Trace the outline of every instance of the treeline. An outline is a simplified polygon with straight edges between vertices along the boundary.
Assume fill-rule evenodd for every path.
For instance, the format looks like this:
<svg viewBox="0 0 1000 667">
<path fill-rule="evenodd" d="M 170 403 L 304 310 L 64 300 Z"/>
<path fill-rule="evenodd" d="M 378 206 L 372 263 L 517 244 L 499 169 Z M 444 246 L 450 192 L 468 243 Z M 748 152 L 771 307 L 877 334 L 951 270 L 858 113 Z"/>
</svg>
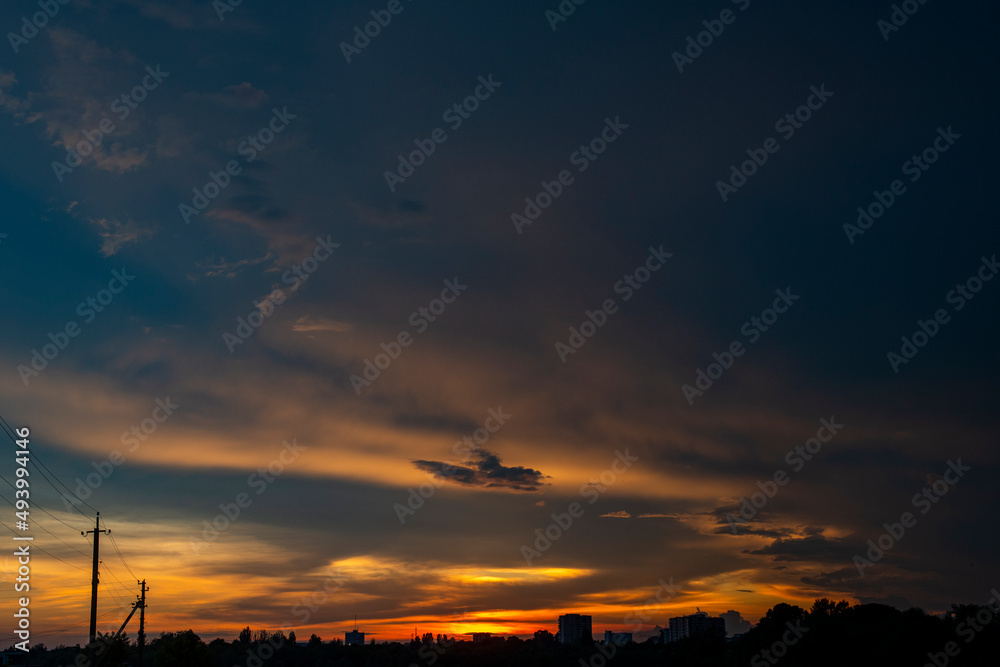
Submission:
<svg viewBox="0 0 1000 667">
<path fill-rule="evenodd" d="M 551 633 L 540 629 L 532 639 L 506 638 L 479 644 L 429 633 L 414 642 L 344 646 L 342 640 L 326 641 L 315 635 L 301 644 L 295 636 L 245 629 L 235 641 L 215 639 L 207 643 L 191 630 L 164 634 L 145 645 L 141 667 L 445 667 L 458 666 L 495 667 L 591 666 L 618 665 L 639 667 L 668 664 L 674 667 L 765 667 L 776 664 L 783 667 L 902 666 L 959 667 L 997 664 L 1000 646 L 1000 607 L 956 605 L 943 617 L 929 615 L 916 608 L 904 612 L 882 604 L 853 604 L 821 599 L 808 610 L 789 604 L 777 604 L 744 636 L 729 640 L 707 636 L 663 644 L 652 640 L 620 647 L 606 647 L 597 641 L 591 645 L 569 646 L 557 643 Z M 89 666 L 79 646 L 48 649 L 38 644 L 23 663 L 45 667 Z M 103 643 L 100 654 L 108 654 L 101 667 L 138 666 L 137 645 L 123 636 L 113 645 Z"/>
</svg>

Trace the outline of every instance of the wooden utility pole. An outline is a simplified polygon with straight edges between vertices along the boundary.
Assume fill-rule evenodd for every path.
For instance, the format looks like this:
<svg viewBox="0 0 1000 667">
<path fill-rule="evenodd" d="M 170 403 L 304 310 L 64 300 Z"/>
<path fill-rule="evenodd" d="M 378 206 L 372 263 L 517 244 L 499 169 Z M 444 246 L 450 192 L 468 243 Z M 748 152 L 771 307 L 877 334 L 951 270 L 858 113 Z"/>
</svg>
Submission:
<svg viewBox="0 0 1000 667">
<path fill-rule="evenodd" d="M 139 602 L 140 608 L 140 622 L 139 631 L 137 639 L 138 653 L 138 665 L 141 667 L 143 663 L 143 652 L 145 643 L 144 620 L 144 613 L 146 605 L 146 593 L 148 589 L 146 586 L 146 580 L 140 582 L 141 586 L 141 597 Z"/>
<path fill-rule="evenodd" d="M 113 636 L 109 636 L 105 638 L 106 646 L 102 650 L 106 651 L 97 662 L 95 667 L 101 667 L 111 654 L 112 650 L 128 623 L 134 615 L 136 611 L 143 609 L 144 603 L 142 599 L 133 604 L 132 610 L 120 628 Z"/>
<path fill-rule="evenodd" d="M 101 533 L 110 531 L 100 530 L 100 515 L 98 511 L 95 523 L 95 530 L 80 534 L 94 533 L 93 558 L 92 590 L 89 643 L 89 650 L 92 664 L 93 660 L 94 645 L 96 641 L 97 613 L 97 602 L 99 578 L 98 566 L 99 562 L 99 538 Z"/>
</svg>

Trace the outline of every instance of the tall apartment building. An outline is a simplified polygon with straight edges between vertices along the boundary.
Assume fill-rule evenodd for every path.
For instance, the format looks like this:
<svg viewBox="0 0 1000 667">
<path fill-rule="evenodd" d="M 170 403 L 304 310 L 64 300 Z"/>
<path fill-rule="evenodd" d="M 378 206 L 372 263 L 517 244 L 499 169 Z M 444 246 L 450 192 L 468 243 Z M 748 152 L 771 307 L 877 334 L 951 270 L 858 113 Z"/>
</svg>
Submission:
<svg viewBox="0 0 1000 667">
<path fill-rule="evenodd" d="M 559 632 L 559 642 L 565 644 L 574 644 L 589 643 L 593 641 L 592 622 L 592 617 L 589 615 L 571 614 L 560 615 L 558 620 Z"/>
<path fill-rule="evenodd" d="M 669 619 L 669 627 L 663 630 L 663 642 L 669 642 L 676 641 L 699 634 L 713 634 L 723 638 L 726 636 L 725 621 L 722 617 L 711 617 L 705 612 L 698 611 L 696 614 Z"/>
</svg>

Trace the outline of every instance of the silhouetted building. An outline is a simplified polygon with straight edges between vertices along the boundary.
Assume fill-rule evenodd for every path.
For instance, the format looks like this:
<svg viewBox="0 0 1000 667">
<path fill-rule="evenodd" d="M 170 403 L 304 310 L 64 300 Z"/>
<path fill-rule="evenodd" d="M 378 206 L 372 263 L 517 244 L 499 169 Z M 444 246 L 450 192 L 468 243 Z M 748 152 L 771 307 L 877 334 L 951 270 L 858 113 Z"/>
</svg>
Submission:
<svg viewBox="0 0 1000 667">
<path fill-rule="evenodd" d="M 486 632 L 474 632 L 470 633 L 472 637 L 472 641 L 474 644 L 487 643 L 492 637 L 492 633 Z"/>
<path fill-rule="evenodd" d="M 606 629 L 604 637 L 604 644 L 607 645 L 613 644 L 617 646 L 623 646 L 633 642 L 633 635 L 629 632 L 618 632 L 614 633 Z"/>
<path fill-rule="evenodd" d="M 669 619 L 669 628 L 663 629 L 663 642 L 672 642 L 699 634 L 715 635 L 724 638 L 726 637 L 725 620 L 720 617 L 711 617 L 705 612 L 698 611 L 696 614 Z"/>
<path fill-rule="evenodd" d="M 558 620 L 559 632 L 559 642 L 565 644 L 574 644 L 589 643 L 593 641 L 592 618 L 590 615 L 571 614 L 560 615 Z"/>
<path fill-rule="evenodd" d="M 351 645 L 363 646 L 365 642 L 365 632 L 360 632 L 356 630 L 346 632 L 344 642 L 345 646 L 353 646 Z"/>
</svg>

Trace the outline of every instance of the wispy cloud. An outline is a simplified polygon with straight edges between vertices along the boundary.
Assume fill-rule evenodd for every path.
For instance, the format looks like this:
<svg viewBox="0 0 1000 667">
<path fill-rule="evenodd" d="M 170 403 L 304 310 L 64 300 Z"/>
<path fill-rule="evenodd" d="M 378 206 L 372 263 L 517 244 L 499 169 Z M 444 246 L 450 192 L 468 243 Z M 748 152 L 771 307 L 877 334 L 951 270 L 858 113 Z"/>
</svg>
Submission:
<svg viewBox="0 0 1000 667">
<path fill-rule="evenodd" d="M 2 97 L 2 108 L 26 123 L 39 123 L 44 133 L 54 146 L 69 150 L 86 141 L 92 147 L 84 154 L 79 154 L 85 164 L 100 170 L 122 173 L 138 168 L 146 163 L 148 153 L 142 143 L 141 123 L 121 123 L 111 109 L 112 100 L 131 86 L 128 77 L 141 76 L 143 67 L 136 57 L 127 50 L 114 51 L 68 28 L 51 27 L 45 31 L 52 47 L 56 61 L 45 70 L 41 77 L 43 84 L 22 98 L 10 95 L 8 90 L 18 82 L 13 75 L 0 70 L 0 93 Z M 102 121 L 115 123 L 114 140 L 88 141 L 85 132 L 96 133 Z"/>
<path fill-rule="evenodd" d="M 269 99 L 268 95 L 248 82 L 237 84 L 228 85 L 218 92 L 206 93 L 189 92 L 184 95 L 185 99 L 196 101 L 203 101 L 218 105 L 234 107 L 256 108 Z"/>
<path fill-rule="evenodd" d="M 235 261 L 229 261 L 224 258 L 198 263 L 197 267 L 202 273 L 198 276 L 189 276 L 189 279 L 196 280 L 201 277 L 208 278 L 218 277 L 233 278 L 237 276 L 243 269 L 263 263 L 267 262 L 273 258 L 273 253 L 267 253 L 266 255 L 255 258 L 251 258 Z"/>
<path fill-rule="evenodd" d="M 115 254 L 125 246 L 138 241 L 143 238 L 152 236 L 152 230 L 141 226 L 131 219 L 124 223 L 117 220 L 104 218 L 98 219 L 91 218 L 90 223 L 98 229 L 98 234 L 102 238 L 101 253 L 105 258 Z"/>
<path fill-rule="evenodd" d="M 304 315 L 297 320 L 291 329 L 296 332 L 320 332 L 324 331 L 338 333 L 342 333 L 350 331 L 355 327 L 350 323 L 322 317 L 316 317 L 308 315 Z"/>
</svg>

